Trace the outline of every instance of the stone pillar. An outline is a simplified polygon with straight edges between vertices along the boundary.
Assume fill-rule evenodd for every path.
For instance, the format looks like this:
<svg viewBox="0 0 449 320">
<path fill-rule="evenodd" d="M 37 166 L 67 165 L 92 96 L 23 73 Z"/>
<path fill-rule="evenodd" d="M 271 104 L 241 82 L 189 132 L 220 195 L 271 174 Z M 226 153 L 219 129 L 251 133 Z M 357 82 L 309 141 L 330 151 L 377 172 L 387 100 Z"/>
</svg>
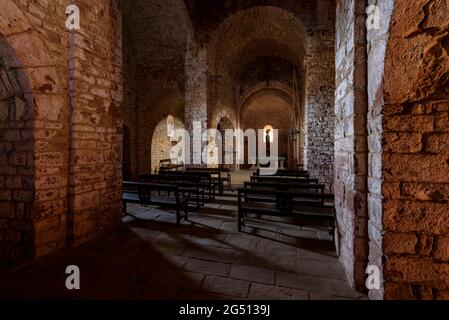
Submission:
<svg viewBox="0 0 449 320">
<path fill-rule="evenodd" d="M 70 82 L 71 116 L 70 177 L 69 200 L 69 223 L 71 231 L 70 240 L 76 244 L 82 242 L 97 234 L 113 228 L 121 223 L 122 204 L 121 199 L 122 164 L 122 88 L 121 59 L 122 55 L 121 28 L 121 15 L 117 1 L 106 2 L 97 0 L 80 6 L 82 19 L 81 29 L 71 35 L 70 48 Z"/>
<path fill-rule="evenodd" d="M 379 268 L 381 280 L 381 287 L 378 289 L 373 289 L 369 291 L 369 295 L 370 299 L 383 299 L 384 295 L 383 288 L 383 246 L 382 242 L 384 234 L 383 229 L 383 206 L 382 183 L 382 126 L 384 99 L 383 94 L 383 82 L 386 48 L 389 36 L 389 31 L 390 19 L 393 9 L 393 0 L 383 1 L 368 0 L 368 6 L 376 5 L 376 7 L 372 7 L 369 13 L 374 19 L 376 14 L 380 17 L 378 26 L 374 25 L 367 30 L 368 52 L 368 80 L 367 84 L 368 100 L 368 148 L 369 152 L 368 163 L 368 208 L 369 256 L 368 264 Z M 373 19 L 369 21 L 376 23 Z"/>
<path fill-rule="evenodd" d="M 368 154 L 367 143 L 367 134 L 366 57 L 366 20 L 365 15 L 366 5 L 365 1 L 346 0 L 337 2 L 336 62 L 336 78 L 335 111 L 336 117 L 335 140 L 335 203 L 337 215 L 338 236 L 337 241 L 337 250 L 349 280 L 358 289 L 365 290 L 365 273 L 368 255 L 367 206 L 367 158 Z"/>
<path fill-rule="evenodd" d="M 321 183 L 325 184 L 328 192 L 333 190 L 333 173 L 334 151 L 333 143 L 334 129 L 334 109 L 333 111 L 335 84 L 335 76 L 334 59 L 335 55 L 334 46 L 334 35 L 329 31 L 325 32 L 318 32 L 311 40 L 311 47 L 306 62 L 307 67 L 305 120 L 305 148 L 304 153 L 306 166 L 313 178 L 319 178 Z"/>
<path fill-rule="evenodd" d="M 0 258 L 15 258 L 27 256 L 41 256 L 65 245 L 67 225 L 68 145 L 67 46 L 67 31 L 65 27 L 66 16 L 65 11 L 67 3 L 62 1 L 44 2 L 30 4 L 25 1 L 2 1 L 1 5 L 2 17 L 0 21 L 0 61 L 0 110 Z"/>
<path fill-rule="evenodd" d="M 205 143 L 201 141 L 201 136 L 197 135 L 193 136 L 194 124 L 196 122 L 201 124 L 201 131 L 207 130 L 208 100 L 208 75 L 207 52 L 207 46 L 197 43 L 194 39 L 190 37 L 188 43 L 188 47 L 186 59 L 186 70 L 185 74 L 187 75 L 185 91 L 185 127 L 191 134 L 191 163 L 201 161 L 202 154 L 199 148 L 203 149 Z"/>
</svg>

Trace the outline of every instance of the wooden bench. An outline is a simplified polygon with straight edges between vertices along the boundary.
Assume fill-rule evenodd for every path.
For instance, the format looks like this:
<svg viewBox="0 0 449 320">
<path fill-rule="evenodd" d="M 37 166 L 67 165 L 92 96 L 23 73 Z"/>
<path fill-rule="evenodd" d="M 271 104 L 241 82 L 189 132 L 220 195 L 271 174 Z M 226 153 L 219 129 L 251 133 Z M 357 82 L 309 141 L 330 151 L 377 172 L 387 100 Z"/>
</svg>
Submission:
<svg viewBox="0 0 449 320">
<path fill-rule="evenodd" d="M 295 177 L 300 178 L 298 177 L 308 178 L 310 177 L 309 172 L 305 170 L 294 170 L 280 169 L 274 174 L 268 176 L 279 177 Z M 255 173 L 252 175 L 256 176 L 260 176 L 260 169 L 257 169 Z"/>
<path fill-rule="evenodd" d="M 329 233 L 334 237 L 335 227 L 335 210 L 333 205 L 326 204 L 326 202 L 333 201 L 333 195 L 321 193 L 317 193 L 298 191 L 287 191 L 267 189 L 249 188 L 238 188 L 238 230 L 240 233 L 245 225 L 245 219 L 250 214 L 264 215 L 286 217 L 294 217 L 318 220 L 327 222 L 331 229 Z"/>
<path fill-rule="evenodd" d="M 214 180 L 211 173 L 210 172 L 196 171 L 174 171 L 162 170 L 158 173 L 164 175 L 175 175 L 192 176 L 196 176 L 201 178 L 201 184 L 207 191 L 208 200 L 215 199 L 216 191 L 216 189 L 218 185 Z"/>
<path fill-rule="evenodd" d="M 320 180 L 316 179 L 304 178 L 298 177 L 300 178 L 292 177 L 286 177 L 266 176 L 259 176 L 255 175 L 250 177 L 252 183 L 253 182 L 262 182 L 283 183 L 292 183 L 313 184 L 318 184 Z"/>
<path fill-rule="evenodd" d="M 201 182 L 201 178 L 197 176 L 190 176 L 178 174 L 143 174 L 138 177 L 143 182 L 155 183 L 162 184 L 170 184 L 179 186 L 179 191 L 183 193 L 188 194 L 189 200 L 195 203 L 197 209 L 205 205 L 205 189 Z"/>
<path fill-rule="evenodd" d="M 223 195 L 224 193 L 224 186 L 225 182 L 228 186 L 228 189 L 231 190 L 231 169 L 227 168 L 186 168 L 186 171 L 191 172 L 208 172 L 212 175 L 214 180 L 218 183 L 219 189 L 219 195 Z"/>
<path fill-rule="evenodd" d="M 155 206 L 172 208 L 176 210 L 176 224 L 180 225 L 182 216 L 186 221 L 188 218 L 188 198 L 182 196 L 178 186 L 174 185 L 149 183 L 133 181 L 123 181 L 123 191 L 122 196 L 124 211 L 124 215 L 127 215 L 127 203 L 133 203 L 143 205 L 153 205 Z M 184 215 L 180 215 L 182 210 L 184 210 Z M 164 195 L 160 195 L 163 193 L 167 193 Z"/>
<path fill-rule="evenodd" d="M 244 188 L 262 189 L 290 191 L 291 190 L 302 190 L 309 191 L 317 193 L 324 193 L 325 189 L 325 185 L 321 184 L 317 184 L 303 183 L 299 181 L 289 183 L 275 182 L 244 182 Z"/>
</svg>

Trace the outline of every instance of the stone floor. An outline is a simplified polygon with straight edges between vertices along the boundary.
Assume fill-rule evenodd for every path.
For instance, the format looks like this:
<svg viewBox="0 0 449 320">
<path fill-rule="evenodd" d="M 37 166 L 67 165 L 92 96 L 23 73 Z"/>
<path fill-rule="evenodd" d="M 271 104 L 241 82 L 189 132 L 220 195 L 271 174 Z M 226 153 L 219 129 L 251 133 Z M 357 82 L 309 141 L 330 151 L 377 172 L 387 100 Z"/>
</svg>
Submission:
<svg viewBox="0 0 449 320">
<path fill-rule="evenodd" d="M 288 222 L 266 217 L 262 221 L 254 220 L 244 233 L 236 233 L 236 195 L 229 193 L 189 216 L 189 220 L 179 227 L 175 227 L 173 214 L 159 209 L 136 206 L 128 207 L 133 216 L 124 219 L 124 227 L 76 248 L 70 248 L 8 271 L 3 270 L 0 276 L 0 298 L 45 299 L 55 298 L 84 299 L 279 299 L 365 299 L 365 296 L 349 288 L 325 227 L 301 227 Z M 65 288 L 65 268 L 69 265 L 76 265 L 80 268 L 81 290 L 70 291 Z"/>
</svg>

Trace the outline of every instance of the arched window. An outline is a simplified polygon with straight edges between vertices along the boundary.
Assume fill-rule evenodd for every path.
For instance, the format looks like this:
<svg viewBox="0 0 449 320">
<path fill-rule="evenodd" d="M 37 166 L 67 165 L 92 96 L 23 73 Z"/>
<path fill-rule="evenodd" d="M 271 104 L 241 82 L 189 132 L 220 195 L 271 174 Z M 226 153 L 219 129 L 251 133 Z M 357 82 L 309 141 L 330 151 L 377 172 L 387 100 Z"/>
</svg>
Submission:
<svg viewBox="0 0 449 320">
<path fill-rule="evenodd" d="M 267 135 L 269 138 L 269 143 L 273 143 L 274 139 L 273 133 L 274 129 L 271 125 L 266 125 L 264 128 L 264 135 L 263 142 L 266 143 L 267 141 Z"/>
</svg>

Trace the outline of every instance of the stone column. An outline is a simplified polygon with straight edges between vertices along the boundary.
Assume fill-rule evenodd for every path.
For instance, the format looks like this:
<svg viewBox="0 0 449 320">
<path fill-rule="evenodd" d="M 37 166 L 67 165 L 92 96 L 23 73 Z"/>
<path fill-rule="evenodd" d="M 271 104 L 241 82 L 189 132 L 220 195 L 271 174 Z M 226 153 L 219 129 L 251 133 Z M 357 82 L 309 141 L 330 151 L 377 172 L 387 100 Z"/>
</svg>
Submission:
<svg viewBox="0 0 449 320">
<path fill-rule="evenodd" d="M 201 140 L 201 134 L 197 135 L 201 129 L 202 132 L 207 129 L 208 77 L 207 52 L 207 46 L 199 44 L 191 37 L 188 42 L 188 47 L 186 59 L 186 69 L 185 73 L 187 77 L 185 91 L 185 126 L 191 135 L 191 165 L 198 166 L 204 166 L 205 164 L 200 165 L 202 154 L 202 150 L 205 145 Z M 197 134 L 194 134 L 194 127 L 195 123 L 201 125 L 197 127 Z"/>
<path fill-rule="evenodd" d="M 117 0 L 109 2 L 95 1 L 81 7 L 82 24 L 80 30 L 72 34 L 70 42 L 70 94 L 71 112 L 69 210 L 70 240 L 75 244 L 82 242 L 99 233 L 109 230 L 121 223 L 122 204 L 121 197 L 122 165 L 122 69 L 121 15 Z"/>
<path fill-rule="evenodd" d="M 370 299 L 383 299 L 384 294 L 383 289 L 383 255 L 382 251 L 383 233 L 383 220 L 382 169 L 382 126 L 384 98 L 383 97 L 383 80 L 386 50 L 389 34 L 389 29 L 390 19 L 393 9 L 393 0 L 382 1 L 369 0 L 367 5 L 377 5 L 371 9 L 370 15 L 380 14 L 379 26 L 374 26 L 367 31 L 367 39 L 369 48 L 368 53 L 368 79 L 367 83 L 368 101 L 368 148 L 369 152 L 368 163 L 368 208 L 369 256 L 368 264 L 378 267 L 380 271 L 381 283 L 380 290 L 373 289 L 369 291 L 369 295 Z"/>
<path fill-rule="evenodd" d="M 333 34 L 329 32 L 317 34 L 312 40 L 310 51 L 306 61 L 307 67 L 306 93 L 305 98 L 306 102 L 305 113 L 305 148 L 304 153 L 306 166 L 313 178 L 319 178 L 321 183 L 324 183 L 328 192 L 333 189 L 333 173 L 334 151 L 333 146 L 334 124 L 334 112 L 333 108 L 334 100 L 335 80 L 334 55 L 334 45 Z"/>
<path fill-rule="evenodd" d="M 337 6 L 336 81 L 337 85 L 335 99 L 336 126 L 335 131 L 335 201 L 338 231 L 337 244 L 338 254 L 350 281 L 355 287 L 361 290 L 365 290 L 365 272 L 368 253 L 367 210 L 367 107 L 366 84 L 366 36 L 365 19 L 366 1 L 347 0 L 339 2 Z"/>
</svg>

